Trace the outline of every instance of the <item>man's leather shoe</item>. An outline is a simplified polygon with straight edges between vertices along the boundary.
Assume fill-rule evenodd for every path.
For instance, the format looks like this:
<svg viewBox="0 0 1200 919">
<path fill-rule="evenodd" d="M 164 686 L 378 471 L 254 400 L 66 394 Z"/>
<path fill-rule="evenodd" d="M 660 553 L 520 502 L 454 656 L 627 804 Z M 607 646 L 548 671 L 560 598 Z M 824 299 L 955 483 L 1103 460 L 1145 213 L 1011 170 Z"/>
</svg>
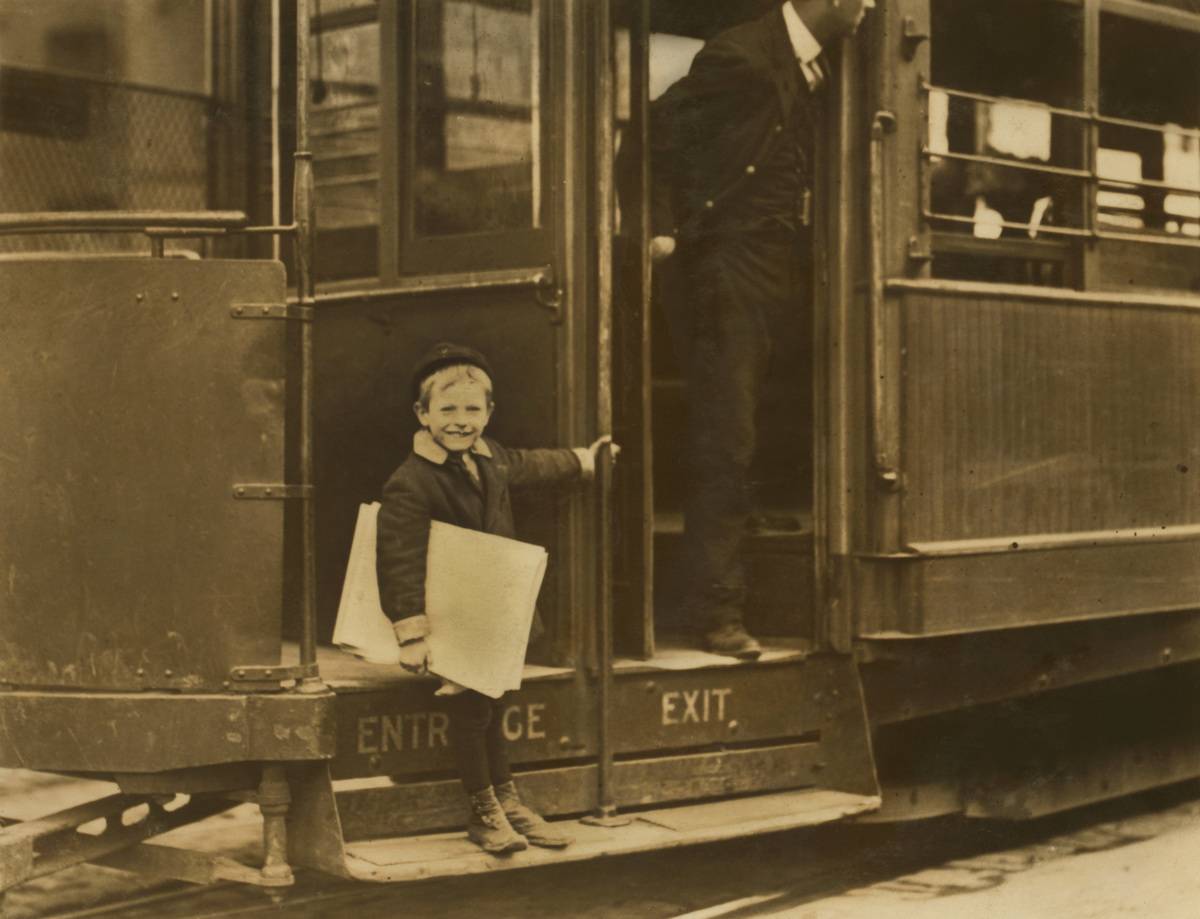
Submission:
<svg viewBox="0 0 1200 919">
<path fill-rule="evenodd" d="M 745 660 L 757 660 L 763 651 L 759 642 L 750 635 L 740 623 L 727 623 L 707 632 L 705 636 L 705 646 L 710 652 Z"/>
</svg>

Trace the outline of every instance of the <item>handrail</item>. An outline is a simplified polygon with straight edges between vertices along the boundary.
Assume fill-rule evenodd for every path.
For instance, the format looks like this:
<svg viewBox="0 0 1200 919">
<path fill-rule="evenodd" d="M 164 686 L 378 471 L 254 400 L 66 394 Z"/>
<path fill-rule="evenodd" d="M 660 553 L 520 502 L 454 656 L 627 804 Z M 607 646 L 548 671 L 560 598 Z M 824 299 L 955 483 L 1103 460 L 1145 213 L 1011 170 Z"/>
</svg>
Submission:
<svg viewBox="0 0 1200 919">
<path fill-rule="evenodd" d="M 898 446 L 892 430 L 890 401 L 888 396 L 889 382 L 886 378 L 887 346 L 883 313 L 885 301 L 884 282 L 885 275 L 884 250 L 886 244 L 883 181 L 883 144 L 886 133 L 895 128 L 895 116 L 890 112 L 878 111 L 872 121 L 869 150 L 869 185 L 870 285 L 869 318 L 871 345 L 870 363 L 871 423 L 871 453 L 876 474 L 881 482 L 892 489 L 899 486 Z"/>
<path fill-rule="evenodd" d="M 0 235 L 67 232 L 144 232 L 148 229 L 165 228 L 183 228 L 199 231 L 220 231 L 242 229 L 248 225 L 248 216 L 242 211 L 149 211 L 89 211 L 25 212 L 0 214 Z"/>
<path fill-rule="evenodd" d="M 293 178 L 293 215 L 297 297 L 302 308 L 315 308 L 315 252 L 316 218 L 314 187 L 313 155 L 310 148 L 309 73 L 309 49 L 312 15 L 310 0 L 296 0 L 296 142 Z M 311 497 L 302 502 L 300 663 L 317 670 L 316 549 L 315 502 Z M 299 485 L 312 496 L 314 479 L 314 343 L 312 323 L 302 323 L 300 328 Z M 300 692 L 316 692 L 325 689 L 319 675 L 303 677 L 297 685 Z"/>
</svg>

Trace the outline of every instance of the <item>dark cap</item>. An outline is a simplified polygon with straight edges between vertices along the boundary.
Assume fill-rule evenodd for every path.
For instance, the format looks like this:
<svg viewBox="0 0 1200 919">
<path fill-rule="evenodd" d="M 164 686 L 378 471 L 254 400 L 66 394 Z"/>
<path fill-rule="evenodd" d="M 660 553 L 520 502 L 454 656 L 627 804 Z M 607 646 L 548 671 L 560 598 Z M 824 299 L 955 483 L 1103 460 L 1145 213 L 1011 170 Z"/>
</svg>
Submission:
<svg viewBox="0 0 1200 919">
<path fill-rule="evenodd" d="M 485 372 L 489 378 L 493 377 L 491 368 L 485 357 L 473 348 L 448 342 L 442 342 L 433 346 L 415 365 L 412 377 L 413 400 L 419 399 L 421 383 L 438 370 L 447 366 L 463 364 L 474 366 Z"/>
</svg>

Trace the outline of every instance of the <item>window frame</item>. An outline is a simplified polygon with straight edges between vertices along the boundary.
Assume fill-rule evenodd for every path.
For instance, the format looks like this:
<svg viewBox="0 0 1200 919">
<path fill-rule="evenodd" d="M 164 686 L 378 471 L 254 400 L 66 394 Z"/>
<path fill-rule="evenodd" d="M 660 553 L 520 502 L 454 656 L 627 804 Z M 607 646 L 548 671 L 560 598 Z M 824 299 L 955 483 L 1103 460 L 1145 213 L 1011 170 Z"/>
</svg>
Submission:
<svg viewBox="0 0 1200 919">
<path fill-rule="evenodd" d="M 563 13 L 550 0 L 534 0 L 538 15 L 540 109 L 541 227 L 435 237 L 415 233 L 415 204 L 410 165 L 415 159 L 416 79 L 416 0 L 376 0 L 351 9 L 333 11 L 314 18 L 311 25 L 314 40 L 325 31 L 373 22 L 378 24 L 380 70 L 379 79 L 378 158 L 379 224 L 374 235 L 376 273 L 331 279 L 317 276 L 317 289 L 326 295 L 396 289 L 417 278 L 435 276 L 447 284 L 454 277 L 496 276 L 503 284 L 515 268 L 542 275 L 553 260 L 558 201 L 559 152 L 553 140 L 561 134 L 562 100 L 552 93 L 555 73 L 562 66 L 554 44 L 561 31 L 557 24 Z M 331 245 L 318 217 L 318 264 Z M 360 227 L 350 231 L 366 235 Z"/>
</svg>

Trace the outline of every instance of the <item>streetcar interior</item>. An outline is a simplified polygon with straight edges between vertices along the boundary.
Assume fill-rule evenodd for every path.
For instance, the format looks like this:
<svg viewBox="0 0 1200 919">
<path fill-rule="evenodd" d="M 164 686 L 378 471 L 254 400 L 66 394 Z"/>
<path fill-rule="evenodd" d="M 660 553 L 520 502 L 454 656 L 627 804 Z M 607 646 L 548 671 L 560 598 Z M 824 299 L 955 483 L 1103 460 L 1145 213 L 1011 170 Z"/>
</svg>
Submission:
<svg viewBox="0 0 1200 919">
<path fill-rule="evenodd" d="M 774 352 L 757 418 L 758 440 L 751 476 L 753 513 L 743 546 L 748 594 L 745 609 L 746 626 L 771 649 L 804 649 L 813 636 L 813 403 L 812 370 L 813 289 L 796 290 L 795 308 L 784 339 L 773 342 Z M 679 257 L 653 265 L 649 310 L 648 347 L 650 380 L 643 390 L 649 403 L 650 443 L 645 446 L 653 511 L 652 579 L 653 639 L 641 647 L 695 647 L 696 637 L 680 602 L 684 579 L 692 575 L 681 564 L 685 496 L 689 477 L 686 451 L 689 404 L 676 334 L 685 324 L 689 302 Z M 771 3 L 685 3 L 669 0 L 650 5 L 646 95 L 654 101 L 685 73 L 703 42 L 723 29 L 771 9 Z M 620 144 L 629 142 L 631 108 L 630 45 L 628 24 L 637 4 L 617 5 L 617 119 Z M 620 237 L 633 238 L 629 217 L 637 202 L 618 201 Z M 616 361 L 636 362 L 638 344 L 617 354 Z M 636 617 L 636 603 L 615 609 L 617 617 Z M 619 647 L 623 630 L 618 627 L 618 650 L 637 655 L 636 642 Z M 811 244 L 796 252 L 801 262 L 812 263 Z M 800 277 L 811 278 L 810 270 L 801 270 Z"/>
</svg>

